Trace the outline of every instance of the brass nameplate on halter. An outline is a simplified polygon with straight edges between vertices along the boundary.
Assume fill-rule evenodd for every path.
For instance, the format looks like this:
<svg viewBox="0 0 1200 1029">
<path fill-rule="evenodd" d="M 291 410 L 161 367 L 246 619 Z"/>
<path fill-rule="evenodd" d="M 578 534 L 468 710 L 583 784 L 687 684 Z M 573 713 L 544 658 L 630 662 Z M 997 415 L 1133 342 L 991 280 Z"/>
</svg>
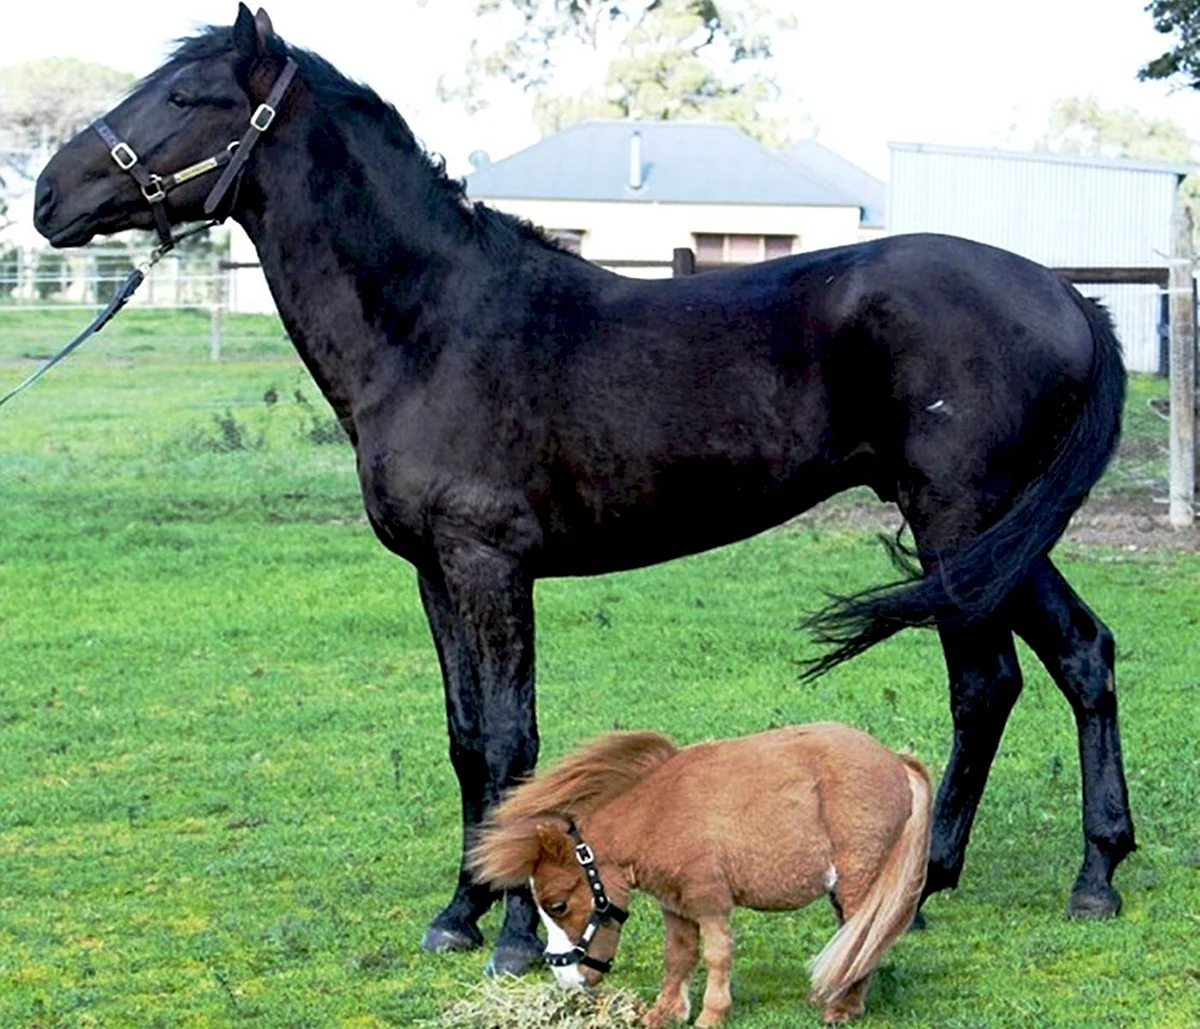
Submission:
<svg viewBox="0 0 1200 1029">
<path fill-rule="evenodd" d="M 172 177 L 176 184 L 180 184 L 205 173 L 216 169 L 219 165 L 216 158 L 210 158 L 187 167 L 175 173 Z"/>
</svg>

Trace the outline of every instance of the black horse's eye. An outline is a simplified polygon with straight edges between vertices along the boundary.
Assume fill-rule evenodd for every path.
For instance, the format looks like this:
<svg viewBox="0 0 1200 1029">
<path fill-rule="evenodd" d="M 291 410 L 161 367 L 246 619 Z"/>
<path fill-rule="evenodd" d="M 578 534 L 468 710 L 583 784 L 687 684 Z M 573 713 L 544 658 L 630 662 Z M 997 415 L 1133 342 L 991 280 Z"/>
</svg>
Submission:
<svg viewBox="0 0 1200 1029">
<path fill-rule="evenodd" d="M 568 908 L 568 903 L 564 901 L 560 901 L 550 905 L 547 909 L 547 913 L 555 917 L 560 917 L 566 913 Z"/>
<path fill-rule="evenodd" d="M 192 105 L 191 99 L 185 95 L 177 91 L 172 91 L 168 96 L 167 100 L 170 105 L 177 108 L 185 108 Z"/>
</svg>

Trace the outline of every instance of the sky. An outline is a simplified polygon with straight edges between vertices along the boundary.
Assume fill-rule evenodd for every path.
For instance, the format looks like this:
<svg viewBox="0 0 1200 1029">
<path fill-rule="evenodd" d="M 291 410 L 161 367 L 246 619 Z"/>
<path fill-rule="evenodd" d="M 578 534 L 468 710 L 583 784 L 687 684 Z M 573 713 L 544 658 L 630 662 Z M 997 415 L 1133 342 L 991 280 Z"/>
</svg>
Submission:
<svg viewBox="0 0 1200 1029">
<path fill-rule="evenodd" d="M 797 16 L 798 28 L 776 41 L 777 71 L 784 94 L 780 110 L 799 124 L 801 111 L 817 125 L 818 140 L 882 179 L 888 177 L 889 141 L 1027 149 L 1044 129 L 1054 99 L 1093 93 L 1107 107 L 1133 107 L 1148 115 L 1171 118 L 1200 140 L 1200 92 L 1136 81 L 1137 68 L 1166 49 L 1166 38 L 1154 32 L 1143 0 L 1009 0 L 988 4 L 963 0 L 774 0 L 774 6 Z M 514 88 L 474 117 L 436 99 L 438 77 L 462 69 L 477 25 L 467 0 L 271 0 L 266 4 L 275 28 L 288 42 L 314 50 L 394 104 L 429 149 L 444 155 L 453 174 L 469 172 L 468 154 L 480 148 L 497 160 L 537 141 L 528 98 Z M 13 0 L 0 23 L 0 66 L 46 56 L 77 57 L 143 75 L 158 65 L 174 40 L 207 23 L 231 23 L 237 11 L 233 0 L 174 0 L 170 3 L 114 6 L 89 0 L 58 0 L 47 6 Z"/>
</svg>

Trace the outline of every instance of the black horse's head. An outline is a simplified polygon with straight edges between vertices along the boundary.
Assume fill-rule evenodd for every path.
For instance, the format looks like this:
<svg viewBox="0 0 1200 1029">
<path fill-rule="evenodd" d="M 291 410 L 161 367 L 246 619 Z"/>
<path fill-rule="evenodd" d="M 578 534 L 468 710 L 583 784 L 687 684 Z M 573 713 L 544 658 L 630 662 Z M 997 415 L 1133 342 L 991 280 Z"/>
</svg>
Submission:
<svg viewBox="0 0 1200 1029">
<path fill-rule="evenodd" d="M 143 188 L 127 169 L 133 154 L 143 170 L 163 178 L 226 152 L 244 134 L 251 118 L 277 78 L 287 58 L 286 47 L 275 34 L 264 9 L 254 15 L 241 3 L 233 28 L 212 29 L 182 43 L 174 55 L 102 119 L 125 146 L 117 154 L 93 127 L 78 133 L 56 153 L 37 180 L 34 225 L 55 247 L 80 246 L 95 236 L 133 228 L 155 228 L 155 219 Z M 163 203 L 171 224 L 203 219 L 205 201 L 217 177 L 199 172 L 177 184 Z M 228 214 L 228 200 L 220 213 Z"/>
</svg>

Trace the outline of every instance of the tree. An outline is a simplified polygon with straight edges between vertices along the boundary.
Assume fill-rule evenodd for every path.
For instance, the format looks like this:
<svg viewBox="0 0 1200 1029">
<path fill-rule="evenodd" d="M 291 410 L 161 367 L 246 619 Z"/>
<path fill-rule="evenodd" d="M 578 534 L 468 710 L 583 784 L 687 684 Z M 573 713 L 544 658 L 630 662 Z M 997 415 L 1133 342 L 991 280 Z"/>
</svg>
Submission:
<svg viewBox="0 0 1200 1029">
<path fill-rule="evenodd" d="M 1182 76 L 1192 88 L 1200 88 L 1200 0 L 1152 0 L 1145 9 L 1151 13 L 1155 29 L 1161 33 L 1176 36 L 1170 49 L 1144 66 L 1138 73 L 1139 80 L 1162 80 Z"/>
<path fill-rule="evenodd" d="M 0 163 L 23 180 L 31 180 L 46 156 L 86 125 L 90 119 L 113 105 L 133 82 L 133 76 L 99 64 L 64 58 L 46 58 L 0 69 Z"/>
<path fill-rule="evenodd" d="M 1037 142 L 1037 148 L 1057 152 L 1184 163 L 1191 162 L 1192 143 L 1183 127 L 1173 121 L 1145 116 L 1133 108 L 1117 109 L 1104 108 L 1094 96 L 1062 98 L 1051 106 L 1048 132 Z"/>
<path fill-rule="evenodd" d="M 773 34 L 793 28 L 794 18 L 772 14 L 760 0 L 475 0 L 475 13 L 493 25 L 507 19 L 515 30 L 512 38 L 492 50 L 475 40 L 464 83 L 443 88 L 443 96 L 461 99 L 477 110 L 484 105 L 487 80 L 503 79 L 534 94 L 534 118 L 543 131 L 553 131 L 584 118 L 598 116 L 653 119 L 702 118 L 732 122 L 759 139 L 779 143 L 783 125 L 763 112 L 762 107 L 780 93 L 770 68 Z M 590 76 L 590 82 L 579 83 L 581 66 Z"/>
</svg>

